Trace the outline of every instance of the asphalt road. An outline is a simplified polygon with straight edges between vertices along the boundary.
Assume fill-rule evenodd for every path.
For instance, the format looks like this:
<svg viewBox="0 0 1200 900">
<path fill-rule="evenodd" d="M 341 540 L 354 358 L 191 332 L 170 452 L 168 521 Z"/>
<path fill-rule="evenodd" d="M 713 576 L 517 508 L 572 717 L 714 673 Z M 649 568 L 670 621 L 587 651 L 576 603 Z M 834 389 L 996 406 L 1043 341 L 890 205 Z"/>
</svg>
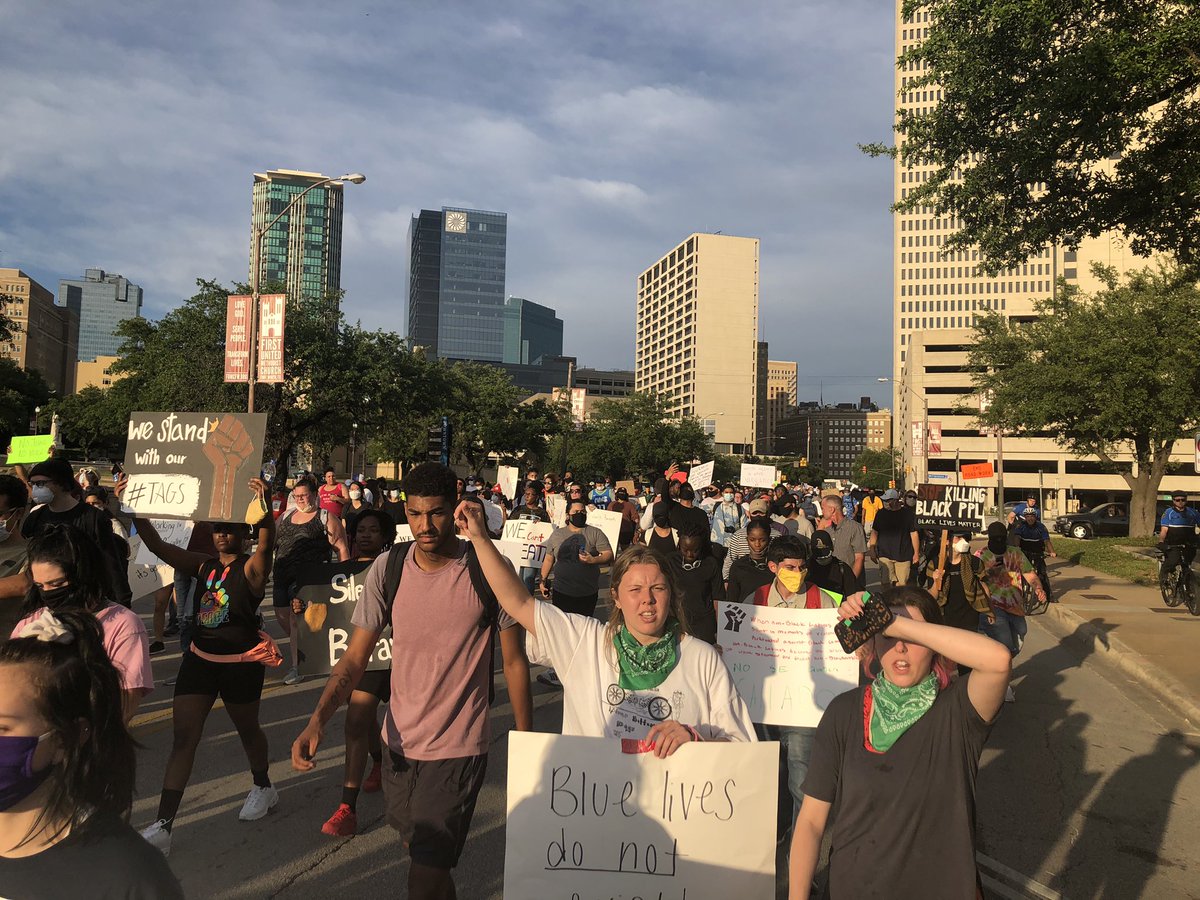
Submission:
<svg viewBox="0 0 1200 900">
<path fill-rule="evenodd" d="M 989 897 L 1096 898 L 1200 898 L 1200 735 L 1191 733 L 1141 686 L 1060 642 L 1035 619 L 1013 679 L 1018 702 L 1006 707 L 994 729 L 982 761 L 978 785 L 979 839 Z M 251 781 L 236 733 L 221 708 L 214 709 L 177 822 L 170 862 L 190 898 L 373 898 L 404 895 L 408 864 L 390 829 L 382 821 L 382 795 L 364 795 L 359 799 L 360 834 L 352 838 L 330 839 L 318 830 L 339 800 L 342 753 L 340 714 L 331 724 L 315 772 L 293 773 L 287 758 L 289 748 L 314 706 L 324 681 L 284 687 L 281 670 L 269 672 L 262 717 L 271 747 L 271 777 L 282 794 L 277 808 L 263 820 L 245 824 L 236 818 Z M 502 678 L 498 678 L 492 755 L 470 838 L 456 875 L 460 898 L 501 898 L 504 847 L 504 778 L 510 713 Z M 133 822 L 138 828 L 153 820 L 171 738 L 170 687 L 160 687 L 140 709 L 135 734 L 141 745 Z M 559 693 L 534 685 L 537 730 L 557 731 L 562 720 Z M 156 678 L 166 678 L 178 665 L 177 644 L 154 660 Z"/>
</svg>

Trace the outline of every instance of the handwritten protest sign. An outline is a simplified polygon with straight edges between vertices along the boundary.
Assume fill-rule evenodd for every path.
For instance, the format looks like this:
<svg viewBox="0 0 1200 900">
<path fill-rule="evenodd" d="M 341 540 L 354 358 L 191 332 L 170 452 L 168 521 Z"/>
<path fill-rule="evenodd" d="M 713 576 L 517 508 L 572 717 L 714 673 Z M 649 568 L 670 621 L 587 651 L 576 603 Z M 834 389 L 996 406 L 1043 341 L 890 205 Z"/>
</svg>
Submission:
<svg viewBox="0 0 1200 900">
<path fill-rule="evenodd" d="M 124 466 L 130 479 L 123 498 L 128 510 L 142 516 L 230 522 L 242 520 L 251 495 L 246 483 L 260 472 L 267 415 L 261 414 L 134 412 L 130 418 Z"/>
<path fill-rule="evenodd" d="M 161 540 L 170 545 L 186 549 L 191 537 L 195 524 L 189 520 L 167 519 L 150 519 L 151 523 Z M 131 556 L 137 565 L 151 566 L 161 564 L 162 560 L 152 553 L 140 540 L 137 554 Z"/>
<path fill-rule="evenodd" d="M 517 497 L 518 479 L 518 471 L 517 467 L 509 466 L 499 466 L 496 482 L 501 488 L 502 495 L 515 503 L 521 500 Z"/>
<path fill-rule="evenodd" d="M 608 539 L 614 554 L 618 547 L 622 517 L 621 513 L 607 510 L 590 510 L 587 514 L 587 524 L 599 528 Z"/>
<path fill-rule="evenodd" d="M 174 569 L 170 566 L 159 562 L 153 565 L 140 565 L 136 560 L 144 553 L 148 554 L 140 537 L 133 535 L 129 538 L 130 552 L 130 561 L 127 567 L 127 577 L 131 590 L 131 601 L 136 601 L 151 594 L 162 587 L 172 583 Z M 150 554 L 150 558 L 157 561 L 157 557 Z"/>
<path fill-rule="evenodd" d="M 600 738 L 509 732 L 507 826 L 503 896 L 508 900 L 591 900 L 640 897 L 649 900 L 767 900 L 774 897 L 775 824 L 778 784 L 778 743 L 687 743 L 665 760 L 650 754 L 624 754 L 618 741 Z"/>
<path fill-rule="evenodd" d="M 978 486 L 964 486 L 944 484 L 919 484 L 917 488 L 916 523 L 918 527 L 955 530 L 983 531 L 989 488 Z"/>
<path fill-rule="evenodd" d="M 44 435 L 20 436 L 12 436 L 5 463 L 9 465 L 38 463 L 50 457 L 54 442 L 54 435 Z"/>
<path fill-rule="evenodd" d="M 795 726 L 816 726 L 830 701 L 839 694 L 858 685 L 858 663 L 855 656 L 844 653 L 834 633 L 838 613 L 832 609 L 810 610 L 759 606 L 721 602 L 718 611 L 718 642 L 739 693 L 745 701 L 755 722 Z"/>
<path fill-rule="evenodd" d="M 741 485 L 747 487 L 772 488 L 776 482 L 776 468 L 772 465 L 765 465 L 742 463 L 739 479 Z"/>
<path fill-rule="evenodd" d="M 545 506 L 553 524 L 558 527 L 563 527 L 566 523 L 566 499 L 564 495 L 560 494 L 547 494 L 545 497 Z"/>
<path fill-rule="evenodd" d="M 540 567 L 545 557 L 544 543 L 555 530 L 555 526 L 549 523 L 525 520 L 511 520 L 505 522 L 501 540 L 496 542 L 497 549 L 517 567 Z"/>
<path fill-rule="evenodd" d="M 352 619 L 355 606 L 361 597 L 370 561 L 350 561 L 346 562 L 317 564 L 303 568 L 298 575 L 297 596 L 308 605 L 305 612 L 296 618 L 298 646 L 298 669 L 303 675 L 328 674 L 346 650 L 353 630 Z M 384 629 L 367 665 L 368 670 L 390 669 L 392 641 L 390 624 Z"/>
<path fill-rule="evenodd" d="M 713 482 L 713 477 L 715 465 L 715 460 L 692 467 L 688 475 L 688 482 L 695 490 L 700 491 L 710 486 Z"/>
<path fill-rule="evenodd" d="M 406 524 L 402 525 L 398 525 L 396 537 L 394 542 L 395 544 L 411 542 L 415 539 L 410 526 Z"/>
</svg>

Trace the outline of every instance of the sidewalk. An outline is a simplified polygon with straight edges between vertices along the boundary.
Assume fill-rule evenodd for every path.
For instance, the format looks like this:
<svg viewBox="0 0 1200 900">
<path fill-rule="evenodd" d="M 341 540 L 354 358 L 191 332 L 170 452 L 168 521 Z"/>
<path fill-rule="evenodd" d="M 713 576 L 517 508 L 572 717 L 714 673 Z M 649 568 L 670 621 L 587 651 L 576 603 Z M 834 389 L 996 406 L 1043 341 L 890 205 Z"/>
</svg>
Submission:
<svg viewBox="0 0 1200 900">
<path fill-rule="evenodd" d="M 1164 604 L 1158 589 L 1134 584 L 1107 574 L 1056 559 L 1046 559 L 1053 592 L 1060 602 L 1051 604 L 1046 614 L 1032 617 L 1063 640 L 1080 642 L 1155 694 L 1195 728 L 1200 728 L 1200 619 L 1191 615 L 1184 606 L 1172 609 Z"/>
</svg>

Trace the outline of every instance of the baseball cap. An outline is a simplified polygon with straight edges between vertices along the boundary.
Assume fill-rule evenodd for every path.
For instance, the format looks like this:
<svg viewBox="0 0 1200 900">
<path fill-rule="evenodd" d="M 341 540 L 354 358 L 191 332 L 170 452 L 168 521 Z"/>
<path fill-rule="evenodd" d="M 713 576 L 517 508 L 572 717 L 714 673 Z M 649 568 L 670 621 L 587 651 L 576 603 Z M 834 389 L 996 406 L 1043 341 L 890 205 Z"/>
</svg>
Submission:
<svg viewBox="0 0 1200 900">
<path fill-rule="evenodd" d="M 1172 499 L 1181 498 L 1186 499 L 1187 495 L 1185 491 L 1178 489 L 1173 491 L 1171 495 Z"/>
<path fill-rule="evenodd" d="M 893 489 L 887 489 L 882 495 L 882 500 L 886 501 L 890 501 L 899 499 L 899 494 L 897 490 Z"/>
<path fill-rule="evenodd" d="M 770 510 L 770 505 L 768 501 L 760 498 L 753 501 L 749 504 L 748 510 L 751 515 L 758 513 L 767 514 Z"/>
<path fill-rule="evenodd" d="M 479 482 L 473 477 L 468 477 L 465 482 L 465 492 L 477 492 L 480 488 Z"/>
</svg>

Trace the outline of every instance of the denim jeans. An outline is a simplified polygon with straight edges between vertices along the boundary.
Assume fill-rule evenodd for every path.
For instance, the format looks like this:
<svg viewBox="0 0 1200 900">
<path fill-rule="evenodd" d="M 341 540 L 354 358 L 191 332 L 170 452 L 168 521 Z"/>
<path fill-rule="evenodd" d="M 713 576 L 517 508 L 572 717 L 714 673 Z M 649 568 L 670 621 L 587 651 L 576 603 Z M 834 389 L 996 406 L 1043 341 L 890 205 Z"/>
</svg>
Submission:
<svg viewBox="0 0 1200 900">
<path fill-rule="evenodd" d="M 779 803 L 777 821 L 777 842 L 784 843 L 789 840 L 794 823 L 804 797 L 802 786 L 807 773 L 815 741 L 816 727 L 768 725 L 756 724 L 755 728 L 760 740 L 780 741 L 779 786 Z"/>
<path fill-rule="evenodd" d="M 1012 655 L 1016 656 L 1019 652 L 1028 629 L 1028 625 L 1024 616 L 1011 614 L 1002 609 L 992 608 L 996 619 L 995 623 L 990 623 L 986 614 L 980 614 L 980 623 L 979 630 L 984 634 L 1008 647 Z"/>
<path fill-rule="evenodd" d="M 530 594 L 536 598 L 540 599 L 537 593 L 537 580 L 540 573 L 540 569 L 535 567 L 520 567 L 520 576 Z"/>
</svg>

